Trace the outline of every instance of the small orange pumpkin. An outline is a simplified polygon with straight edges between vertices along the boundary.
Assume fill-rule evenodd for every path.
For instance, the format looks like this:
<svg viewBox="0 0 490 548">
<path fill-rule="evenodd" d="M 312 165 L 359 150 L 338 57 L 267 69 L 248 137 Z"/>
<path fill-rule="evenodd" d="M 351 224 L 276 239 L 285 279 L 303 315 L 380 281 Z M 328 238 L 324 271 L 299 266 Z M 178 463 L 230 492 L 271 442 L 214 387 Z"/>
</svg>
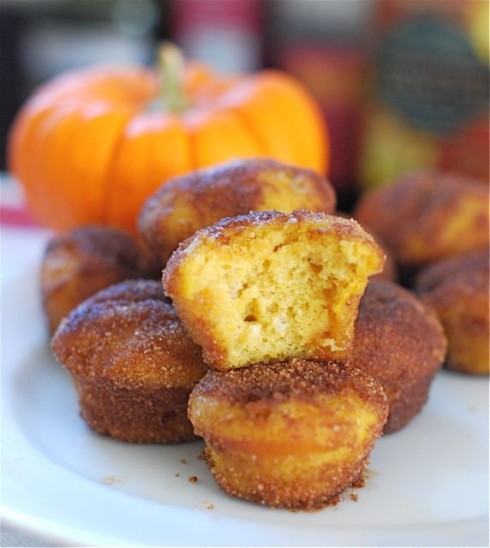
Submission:
<svg viewBox="0 0 490 548">
<path fill-rule="evenodd" d="M 41 87 L 23 106 L 12 127 L 9 144 L 10 169 L 24 187 L 29 208 L 40 222 L 54 229 L 61 230 L 91 223 L 107 224 L 134 230 L 136 218 L 145 199 L 169 178 L 235 158 L 268 157 L 325 173 L 328 160 L 328 142 L 323 119 L 318 107 L 308 92 L 292 77 L 281 72 L 269 70 L 246 76 L 224 78 L 216 75 L 207 67 L 191 62 L 184 65 L 174 48 L 163 50 L 164 85 L 160 85 L 157 72 L 142 67 L 121 69 L 93 68 L 78 70 L 60 76 Z M 166 104 L 158 103 L 159 88 L 166 94 Z"/>
</svg>

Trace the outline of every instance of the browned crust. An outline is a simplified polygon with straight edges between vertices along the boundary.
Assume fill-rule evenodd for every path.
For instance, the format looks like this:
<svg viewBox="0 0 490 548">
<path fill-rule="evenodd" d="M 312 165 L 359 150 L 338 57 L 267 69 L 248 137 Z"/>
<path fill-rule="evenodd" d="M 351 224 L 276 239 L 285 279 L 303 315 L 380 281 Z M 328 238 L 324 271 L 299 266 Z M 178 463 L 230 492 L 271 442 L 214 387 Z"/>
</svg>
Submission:
<svg viewBox="0 0 490 548">
<path fill-rule="evenodd" d="M 207 445 L 205 452 L 206 461 L 218 485 L 228 494 L 270 506 L 302 510 L 314 510 L 333 503 L 341 492 L 360 478 L 376 438 L 380 435 L 388 412 L 386 397 L 380 385 L 365 373 L 347 364 L 296 359 L 285 362 L 254 365 L 246 368 L 231 370 L 224 373 L 209 371 L 196 386 L 190 397 L 189 414 L 197 434 L 203 436 Z M 204 419 L 202 413 L 207 405 L 218 406 L 226 420 L 232 420 L 233 408 L 248 409 L 247 420 L 253 422 L 243 426 L 250 428 L 256 423 L 256 433 L 262 432 L 262 418 L 275 413 L 283 403 L 309 403 L 321 401 L 317 397 L 326 396 L 349 398 L 349 394 L 356 394 L 363 403 L 358 408 L 352 403 L 348 415 L 354 422 L 358 413 L 363 413 L 363 406 L 376 411 L 379 421 L 370 427 L 368 438 L 361 447 L 351 447 L 349 455 L 335 462 L 315 463 L 305 469 L 305 474 L 299 481 L 295 476 L 296 465 L 302 465 L 309 456 L 308 450 L 294 442 L 295 434 L 282 433 L 278 443 L 285 441 L 288 445 L 286 453 L 279 456 L 255 454 L 240 450 L 240 444 L 232 443 L 215 424 Z M 345 432 L 324 410 L 326 423 L 331 427 L 331 451 L 346 444 Z M 269 434 L 276 437 L 280 434 L 264 431 L 264 439 L 270 444 Z M 276 467 L 282 470 L 281 475 L 276 474 Z M 219 454 L 221 463 L 214 460 Z"/>
<path fill-rule="evenodd" d="M 85 299 L 100 289 L 124 280 L 141 276 L 141 259 L 138 245 L 130 235 L 120 230 L 107 227 L 87 226 L 54 237 L 48 242 L 42 262 L 40 278 L 43 307 L 48 320 L 50 332 L 53 333 L 63 317 Z"/>
<path fill-rule="evenodd" d="M 48 242 L 46 250 L 48 254 L 58 247 L 63 246 L 75 253 L 79 253 L 100 262 L 114 263 L 133 270 L 138 263 L 138 254 L 135 241 L 130 235 L 123 230 L 104 226 L 97 226 L 93 225 L 75 229 L 65 233 L 56 235 Z"/>
<path fill-rule="evenodd" d="M 403 388 L 393 396 L 393 391 L 391 394 L 387 392 L 390 406 L 389 416 L 384 428 L 384 434 L 388 434 L 399 430 L 404 427 L 422 411 L 429 398 L 430 388 L 435 374 L 431 372 L 425 376 L 421 376 L 413 379 L 409 386 Z"/>
<path fill-rule="evenodd" d="M 151 295 L 157 291 L 154 281 L 130 280 L 85 301 L 66 317 L 52 339 L 52 348 L 57 358 L 73 374 L 79 377 L 109 379 L 117 386 L 128 388 L 155 388 L 181 386 L 191 388 L 207 370 L 202 361 L 200 348 L 190 338 L 171 304 Z M 125 291 L 127 296 L 133 292 L 144 298 L 146 284 L 149 297 L 138 301 L 119 298 L 107 300 L 108 293 L 119 295 Z"/>
<path fill-rule="evenodd" d="M 164 294 L 160 282 L 156 280 L 138 279 L 121 282 L 102 289 L 92 296 L 88 302 L 92 305 L 96 303 L 109 302 L 127 302 L 134 303 L 142 301 L 163 301 L 169 303 L 171 302 Z"/>
<path fill-rule="evenodd" d="M 383 386 L 390 405 L 390 413 L 384 432 L 391 432 L 402 427 L 421 410 L 427 398 L 431 380 L 444 361 L 447 344 L 441 324 L 432 310 L 421 302 L 410 292 L 393 283 L 380 280 L 373 280 L 368 285 L 360 304 L 359 312 L 356 322 L 353 350 L 350 359 L 353 364 L 375 378 Z"/>
<path fill-rule="evenodd" d="M 162 257 L 163 264 L 182 240 L 192 235 L 196 230 L 212 224 L 223 218 L 247 213 L 252 210 L 265 209 L 264 198 L 268 189 L 274 187 L 268 179 L 271 175 L 289 182 L 291 197 L 298 196 L 298 203 L 304 203 L 305 192 L 311 196 L 311 209 L 315 211 L 334 212 L 336 197 L 332 186 L 323 176 L 312 170 L 282 163 L 271 159 L 255 159 L 237 160 L 194 172 L 166 183 L 145 203 L 138 221 L 139 230 L 148 246 Z M 178 219 L 178 227 L 171 227 L 167 224 L 168 216 L 177 202 L 184 195 L 186 206 L 192 214 Z M 305 182 L 308 187 L 300 190 L 294 188 L 301 182 Z"/>
<path fill-rule="evenodd" d="M 222 402 L 243 405 L 253 402 L 267 400 L 270 405 L 274 406 L 286 401 L 296 400 L 308 402 L 316 394 L 338 394 L 341 389 L 351 389 L 362 394 L 365 398 L 378 404 L 385 401 L 383 389 L 373 378 L 357 368 L 347 364 L 299 359 L 292 359 L 288 361 L 265 364 L 257 364 L 244 368 L 233 369 L 226 372 L 208 371 L 196 386 L 192 397 L 211 395 Z"/>
<path fill-rule="evenodd" d="M 398 278 L 398 269 L 397 264 L 392 252 L 389 248 L 385 243 L 382 238 L 372 232 L 370 232 L 377 244 L 383 252 L 385 256 L 385 261 L 384 266 L 382 272 L 374 275 L 371 279 L 378 279 L 397 283 L 396 282 Z"/>
<path fill-rule="evenodd" d="M 485 182 L 455 173 L 432 170 L 408 174 L 392 184 L 368 192 L 359 200 L 354 216 L 365 228 L 378 234 L 393 252 L 398 261 L 408 265 L 419 265 L 489 244 L 488 216 L 489 188 Z M 471 220 L 472 230 L 456 231 L 451 239 L 446 240 L 448 226 L 460 213 L 462 206 L 469 199 L 481 203 L 481 211 Z M 425 241 L 428 246 L 415 252 L 410 246 L 415 239 L 420 242 Z"/>
<path fill-rule="evenodd" d="M 298 482 L 288 485 L 279 485 L 272 482 L 264 484 L 259 484 L 252 488 L 248 485 L 237 485 L 236 481 L 230 481 L 230 476 L 238 466 L 250 466 L 250 462 L 246 459 L 234 461 L 233 467 L 225 470 L 217 466 L 211 451 L 207 446 L 204 451 L 204 459 L 219 487 L 227 494 L 245 500 L 274 508 L 281 508 L 296 511 L 317 511 L 328 506 L 335 506 L 341 499 L 342 493 L 349 487 L 359 485 L 359 479 L 363 477 L 363 473 L 369 461 L 370 452 L 375 440 L 366 449 L 366 454 L 358 459 L 354 466 L 347 472 L 335 466 L 321 466 L 312 477 L 304 478 L 305 482 Z M 317 487 L 323 486 L 324 493 L 312 492 L 311 483 Z"/>
<path fill-rule="evenodd" d="M 490 284 L 489 249 L 485 248 L 460 255 L 456 257 L 435 263 L 421 271 L 415 282 L 415 288 L 421 299 L 436 311 L 444 327 L 449 343 L 447 365 L 450 369 L 475 374 L 489 374 L 489 312 L 490 302 L 489 288 Z"/>
<path fill-rule="evenodd" d="M 435 295 L 444 303 L 450 304 L 458 293 L 469 296 L 474 295 L 488 294 L 489 266 L 490 257 L 488 248 L 482 248 L 430 265 L 420 272 L 416 279 L 415 288 L 418 294 L 430 294 Z"/>
<path fill-rule="evenodd" d="M 166 302 L 159 282 L 147 280 L 129 280 L 102 291 L 81 304 L 64 319 L 52 340 L 52 348 L 55 355 L 71 374 L 78 394 L 81 415 L 95 431 L 126 441 L 139 442 L 178 442 L 193 438 L 194 434 L 187 417 L 187 399 L 194 385 L 205 374 L 206 368 L 202 360 L 200 348 L 189 337 L 171 304 Z"/>
<path fill-rule="evenodd" d="M 101 435 L 106 435 L 122 441 L 134 443 L 178 443 L 196 439 L 191 423 L 187 419 L 187 404 L 190 390 L 184 388 L 130 389 L 116 385 L 109 380 L 101 379 L 86 379 L 74 378 L 74 384 L 78 397 L 80 409 L 80 414 L 90 428 Z"/>
<path fill-rule="evenodd" d="M 373 230 L 370 227 L 369 232 L 385 255 L 385 263 L 382 272 L 374 275 L 371 279 L 379 279 L 396 282 L 398 275 L 398 270 L 396 261 L 390 249 L 379 235 L 375 234 Z M 341 211 L 336 211 L 334 215 L 351 220 L 351 216 Z"/>
</svg>

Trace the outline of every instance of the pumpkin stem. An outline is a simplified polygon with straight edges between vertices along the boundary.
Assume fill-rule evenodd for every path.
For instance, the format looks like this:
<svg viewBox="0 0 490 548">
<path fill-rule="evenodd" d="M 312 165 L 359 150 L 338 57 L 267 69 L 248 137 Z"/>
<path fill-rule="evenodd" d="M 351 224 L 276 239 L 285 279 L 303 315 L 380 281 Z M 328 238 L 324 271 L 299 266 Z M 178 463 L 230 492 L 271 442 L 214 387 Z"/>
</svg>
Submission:
<svg viewBox="0 0 490 548">
<path fill-rule="evenodd" d="M 179 114 L 185 111 L 189 105 L 185 93 L 184 84 L 185 64 L 184 57 L 181 50 L 175 45 L 169 42 L 164 42 L 160 47 L 158 51 L 158 69 L 160 80 L 160 92 L 164 103 L 168 111 L 173 114 Z"/>
</svg>

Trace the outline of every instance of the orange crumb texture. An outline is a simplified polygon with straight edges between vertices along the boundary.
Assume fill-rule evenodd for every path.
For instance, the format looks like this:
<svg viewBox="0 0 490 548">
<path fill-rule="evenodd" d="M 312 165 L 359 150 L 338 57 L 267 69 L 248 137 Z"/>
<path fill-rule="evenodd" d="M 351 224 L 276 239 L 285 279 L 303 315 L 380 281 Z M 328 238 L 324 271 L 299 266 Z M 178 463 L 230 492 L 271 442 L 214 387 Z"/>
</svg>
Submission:
<svg viewBox="0 0 490 548">
<path fill-rule="evenodd" d="M 371 236 L 354 221 L 321 213 L 298 211 L 288 214 L 268 210 L 226 219 L 197 233 L 183 243 L 170 259 L 163 273 L 163 285 L 192 337 L 203 349 L 203 358 L 210 367 L 219 370 L 241 367 L 260 362 L 268 363 L 293 357 L 323 360 L 345 360 L 351 345 L 358 305 L 369 277 L 381 271 L 384 263 L 384 255 Z"/>
</svg>

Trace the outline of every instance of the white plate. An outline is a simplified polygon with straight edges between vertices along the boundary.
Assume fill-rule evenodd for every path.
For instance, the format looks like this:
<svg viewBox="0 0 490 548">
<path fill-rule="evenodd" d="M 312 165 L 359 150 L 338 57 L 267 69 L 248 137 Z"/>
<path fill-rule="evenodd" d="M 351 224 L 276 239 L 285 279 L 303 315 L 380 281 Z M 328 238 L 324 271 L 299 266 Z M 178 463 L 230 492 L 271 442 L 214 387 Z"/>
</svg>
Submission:
<svg viewBox="0 0 490 548">
<path fill-rule="evenodd" d="M 76 400 L 67 374 L 51 358 L 39 303 L 37 268 L 46 235 L 39 232 L 2 230 L 2 514 L 8 524 L 72 545 L 150 545 L 343 546 L 488 545 L 488 380 L 440 372 L 433 384 L 429 402 L 421 415 L 402 431 L 380 439 L 372 455 L 366 487 L 357 490 L 357 503 L 347 495 L 339 505 L 316 512 L 298 513 L 270 509 L 233 499 L 219 491 L 202 461 L 196 459 L 201 450 L 200 442 L 178 446 L 134 446 L 94 435 L 79 418 Z M 197 483 L 189 482 L 189 476 L 197 476 Z"/>
</svg>

